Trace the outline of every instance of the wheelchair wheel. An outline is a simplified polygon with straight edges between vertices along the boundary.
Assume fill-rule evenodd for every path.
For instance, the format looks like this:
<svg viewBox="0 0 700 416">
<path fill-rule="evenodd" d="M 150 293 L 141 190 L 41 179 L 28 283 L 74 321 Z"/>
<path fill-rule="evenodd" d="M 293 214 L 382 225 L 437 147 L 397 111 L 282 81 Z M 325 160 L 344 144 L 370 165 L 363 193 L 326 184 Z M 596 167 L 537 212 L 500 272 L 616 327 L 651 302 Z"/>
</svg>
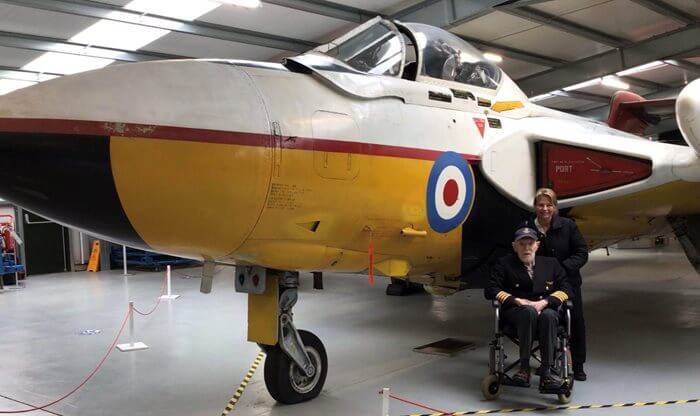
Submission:
<svg viewBox="0 0 700 416">
<path fill-rule="evenodd" d="M 498 376 L 494 374 L 490 374 L 482 379 L 481 386 L 481 390 L 483 395 L 486 400 L 493 400 L 497 399 L 500 393 L 501 384 Z"/>
<path fill-rule="evenodd" d="M 564 383 L 565 388 L 566 386 L 566 393 L 561 393 L 557 395 L 560 404 L 566 404 L 570 403 L 573 395 L 573 387 L 574 381 L 573 377 L 566 377 Z"/>
<path fill-rule="evenodd" d="M 567 404 L 571 402 L 572 396 L 572 392 L 570 391 L 566 393 L 564 393 L 558 394 L 557 397 L 560 404 Z"/>
</svg>

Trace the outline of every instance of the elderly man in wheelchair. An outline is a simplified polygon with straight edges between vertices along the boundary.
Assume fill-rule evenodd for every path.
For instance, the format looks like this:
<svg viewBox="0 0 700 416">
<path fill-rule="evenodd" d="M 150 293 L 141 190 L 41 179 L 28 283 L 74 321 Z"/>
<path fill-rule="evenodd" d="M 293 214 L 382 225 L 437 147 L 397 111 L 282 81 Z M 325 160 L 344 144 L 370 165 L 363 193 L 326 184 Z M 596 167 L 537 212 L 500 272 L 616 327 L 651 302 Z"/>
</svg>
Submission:
<svg viewBox="0 0 700 416">
<path fill-rule="evenodd" d="M 558 395 L 559 401 L 566 404 L 570 401 L 573 382 L 571 375 L 571 362 L 568 350 L 570 327 L 570 288 L 567 282 L 566 273 L 555 258 L 535 256 L 539 243 L 537 233 L 533 228 L 524 227 L 516 230 L 513 243 L 514 253 L 500 259 L 494 267 L 488 284 L 484 292 L 487 299 L 492 300 L 495 308 L 496 324 L 495 340 L 490 344 L 490 371 L 482 383 L 482 392 L 487 399 L 494 399 L 499 395 L 501 384 L 529 388 L 531 374 L 530 357 L 537 359 L 536 352 L 540 351 L 539 388 L 541 393 Z M 506 368 L 503 340 L 505 336 L 519 346 L 519 360 Z M 518 370 L 512 377 L 507 373 L 517 365 Z M 539 345 L 533 349 L 533 340 L 538 340 Z"/>
</svg>

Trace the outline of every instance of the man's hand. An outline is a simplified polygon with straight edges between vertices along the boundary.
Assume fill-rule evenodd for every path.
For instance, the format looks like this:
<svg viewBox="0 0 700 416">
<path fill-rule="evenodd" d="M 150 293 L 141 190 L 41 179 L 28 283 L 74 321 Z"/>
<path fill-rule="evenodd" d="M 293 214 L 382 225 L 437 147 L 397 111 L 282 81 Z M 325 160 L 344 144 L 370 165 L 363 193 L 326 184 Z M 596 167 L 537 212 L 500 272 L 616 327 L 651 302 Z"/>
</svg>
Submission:
<svg viewBox="0 0 700 416">
<path fill-rule="evenodd" d="M 518 298 L 517 298 L 513 301 L 519 306 L 529 306 L 534 308 L 537 312 L 539 315 L 548 305 L 548 300 L 532 301 L 526 299 Z"/>
<path fill-rule="evenodd" d="M 515 298 L 514 302 L 515 302 L 516 305 L 521 306 L 532 306 L 533 302 L 530 301 L 526 299 L 519 298 Z"/>
<path fill-rule="evenodd" d="M 530 302 L 530 306 L 534 307 L 537 311 L 539 315 L 548 305 L 548 301 L 543 299 L 544 300 L 542 300 L 535 302 Z"/>
</svg>

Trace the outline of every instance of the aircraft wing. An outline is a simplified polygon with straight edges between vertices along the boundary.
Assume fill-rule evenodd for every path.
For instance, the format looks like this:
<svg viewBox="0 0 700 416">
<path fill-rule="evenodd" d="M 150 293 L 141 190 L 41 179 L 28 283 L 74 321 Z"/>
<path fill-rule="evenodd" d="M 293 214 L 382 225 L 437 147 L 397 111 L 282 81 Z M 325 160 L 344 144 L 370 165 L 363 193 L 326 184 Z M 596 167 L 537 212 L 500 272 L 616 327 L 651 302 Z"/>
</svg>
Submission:
<svg viewBox="0 0 700 416">
<path fill-rule="evenodd" d="M 542 186 L 553 188 L 560 197 L 560 208 L 569 216 L 575 219 L 592 249 L 604 246 L 628 238 L 646 235 L 656 235 L 674 231 L 683 233 L 680 225 L 693 223 L 690 219 L 700 215 L 700 94 L 700 82 L 696 81 L 687 86 L 676 100 L 636 101 L 618 99 L 611 118 L 629 131 L 637 129 L 648 122 L 674 114 L 688 147 L 656 142 L 622 132 L 600 123 L 548 117 L 532 117 L 522 122 L 517 130 L 484 147 L 482 168 L 484 173 L 499 190 L 523 207 L 531 206 L 535 190 Z M 700 239 L 693 244 L 700 248 Z"/>
</svg>

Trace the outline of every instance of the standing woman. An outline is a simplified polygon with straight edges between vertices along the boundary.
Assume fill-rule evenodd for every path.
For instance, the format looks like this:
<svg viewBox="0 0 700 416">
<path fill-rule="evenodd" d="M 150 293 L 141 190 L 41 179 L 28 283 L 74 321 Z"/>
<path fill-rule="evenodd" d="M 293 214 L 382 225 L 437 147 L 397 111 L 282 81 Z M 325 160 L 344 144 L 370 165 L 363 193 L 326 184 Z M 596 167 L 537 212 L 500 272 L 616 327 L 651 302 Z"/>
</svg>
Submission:
<svg viewBox="0 0 700 416">
<path fill-rule="evenodd" d="M 583 367 L 586 357 L 585 327 L 581 289 L 582 281 L 580 270 L 588 260 L 588 247 L 575 222 L 572 220 L 558 215 L 556 193 L 550 188 L 541 188 L 536 193 L 534 200 L 535 215 L 526 223 L 531 227 L 538 230 L 540 239 L 540 246 L 537 252 L 538 255 L 556 258 L 566 271 L 568 282 L 572 289 L 574 308 L 573 306 L 571 328 L 572 332 L 571 347 L 574 375 L 574 380 L 585 381 L 587 377 Z"/>
</svg>

